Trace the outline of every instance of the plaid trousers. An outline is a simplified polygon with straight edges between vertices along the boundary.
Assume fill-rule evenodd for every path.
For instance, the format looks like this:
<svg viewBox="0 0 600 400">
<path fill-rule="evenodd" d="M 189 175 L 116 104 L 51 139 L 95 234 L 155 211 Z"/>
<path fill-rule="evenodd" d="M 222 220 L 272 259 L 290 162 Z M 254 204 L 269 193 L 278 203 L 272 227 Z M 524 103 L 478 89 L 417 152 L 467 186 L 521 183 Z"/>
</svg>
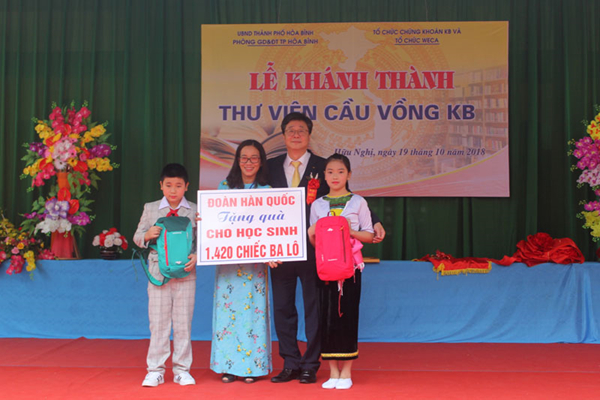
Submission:
<svg viewBox="0 0 600 400">
<path fill-rule="evenodd" d="M 194 269 L 187 277 L 180 279 L 172 279 L 166 284 L 158 287 L 148 282 L 149 314 L 149 324 L 151 335 L 147 358 L 148 372 L 159 372 L 164 375 L 165 369 L 165 364 L 171 353 L 170 337 L 173 330 L 173 374 L 177 375 L 183 372 L 189 372 L 192 362 L 191 328 L 195 302 L 196 280 L 196 270 Z M 162 275 L 158 272 L 158 263 L 151 260 L 149 270 L 157 279 L 162 280 Z"/>
</svg>

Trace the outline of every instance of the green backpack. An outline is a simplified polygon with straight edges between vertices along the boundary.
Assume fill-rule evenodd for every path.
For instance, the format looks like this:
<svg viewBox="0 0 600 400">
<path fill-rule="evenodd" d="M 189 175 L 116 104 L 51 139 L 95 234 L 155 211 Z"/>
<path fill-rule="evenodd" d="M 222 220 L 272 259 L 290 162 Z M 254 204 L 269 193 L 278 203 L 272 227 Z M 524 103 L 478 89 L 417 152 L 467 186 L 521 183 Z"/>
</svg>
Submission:
<svg viewBox="0 0 600 400">
<path fill-rule="evenodd" d="M 192 223 L 189 218 L 185 217 L 160 217 L 154 225 L 162 227 L 162 231 L 155 244 L 151 244 L 149 247 L 157 251 L 159 268 L 160 272 L 165 278 L 162 282 L 154 278 L 151 274 L 146 263 L 145 257 L 140 256 L 144 270 L 150 282 L 157 286 L 162 286 L 171 279 L 185 277 L 190 274 L 184 270 L 185 264 L 189 261 L 188 256 L 192 253 L 193 237 L 193 232 Z"/>
</svg>

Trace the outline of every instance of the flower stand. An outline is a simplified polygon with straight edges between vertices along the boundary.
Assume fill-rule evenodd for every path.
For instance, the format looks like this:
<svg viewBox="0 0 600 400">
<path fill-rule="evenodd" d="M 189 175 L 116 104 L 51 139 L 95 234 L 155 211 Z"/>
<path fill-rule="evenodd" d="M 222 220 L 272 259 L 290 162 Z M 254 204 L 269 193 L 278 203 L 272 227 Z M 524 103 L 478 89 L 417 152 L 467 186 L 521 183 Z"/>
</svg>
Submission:
<svg viewBox="0 0 600 400">
<path fill-rule="evenodd" d="M 55 254 L 56 259 L 63 260 L 69 260 L 80 259 L 80 255 L 73 236 L 70 232 L 66 233 L 61 233 L 56 231 L 52 233 L 51 238 L 51 251 Z"/>
</svg>

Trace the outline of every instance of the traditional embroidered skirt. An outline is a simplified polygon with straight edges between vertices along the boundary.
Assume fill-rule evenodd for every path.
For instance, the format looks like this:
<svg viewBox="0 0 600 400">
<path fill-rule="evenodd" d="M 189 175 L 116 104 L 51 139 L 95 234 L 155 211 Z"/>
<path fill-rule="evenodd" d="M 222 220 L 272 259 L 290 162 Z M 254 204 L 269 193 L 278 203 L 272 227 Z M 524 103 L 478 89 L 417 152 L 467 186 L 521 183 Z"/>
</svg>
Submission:
<svg viewBox="0 0 600 400">
<path fill-rule="evenodd" d="M 359 307 L 361 291 L 361 271 L 357 269 L 354 276 L 345 280 L 343 287 L 343 294 L 340 301 L 337 282 L 320 282 L 319 290 L 321 313 L 321 356 L 323 360 L 352 360 L 358 358 L 358 333 Z M 338 311 L 342 313 L 341 318 Z"/>
</svg>

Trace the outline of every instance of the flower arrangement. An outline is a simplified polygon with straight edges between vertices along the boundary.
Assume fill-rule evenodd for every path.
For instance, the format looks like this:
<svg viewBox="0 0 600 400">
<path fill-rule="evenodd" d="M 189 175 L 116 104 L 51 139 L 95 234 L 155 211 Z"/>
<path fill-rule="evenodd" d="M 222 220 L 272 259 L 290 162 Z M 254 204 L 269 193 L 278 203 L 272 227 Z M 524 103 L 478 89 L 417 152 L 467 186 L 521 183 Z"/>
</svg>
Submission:
<svg viewBox="0 0 600 400">
<path fill-rule="evenodd" d="M 37 124 L 35 128 L 40 142 L 24 143 L 28 153 L 21 159 L 27 163 L 20 178 L 32 177 L 32 184 L 29 191 L 36 187 L 42 187 L 52 182 L 47 197 L 40 196 L 33 204 L 32 213 L 26 215 L 26 220 L 22 225 L 26 231 L 31 232 L 40 230 L 44 233 L 82 233 L 85 226 L 93 220 L 94 216 L 89 214 L 92 201 L 87 196 L 91 192 L 90 187 L 98 188 L 97 183 L 100 179 L 97 172 L 111 171 L 119 165 L 110 162 L 109 156 L 116 147 L 106 143 L 110 134 L 106 133 L 107 122 L 100 124 L 90 121 L 91 113 L 85 101 L 80 109 L 76 110 L 73 102 L 68 106 L 61 108 L 54 103 L 48 120 L 32 119 Z M 56 183 L 51 178 L 57 176 Z"/>
<path fill-rule="evenodd" d="M 110 135 L 106 133 L 107 122 L 100 124 L 88 121 L 91 114 L 86 101 L 77 112 L 72 101 L 70 107 L 59 108 L 55 103 L 51 104 L 53 109 L 47 120 L 32 119 L 36 124 L 35 129 L 41 141 L 23 144 L 27 149 L 27 154 L 22 159 L 27 163 L 22 177 L 32 176 L 32 188 L 36 186 L 44 186 L 47 181 L 59 171 L 71 172 L 75 179 L 70 179 L 70 183 L 77 187 L 84 185 L 97 187 L 96 183 L 99 179 L 96 172 L 110 171 L 119 166 L 111 163 L 108 157 L 115 148 L 105 142 Z"/>
<path fill-rule="evenodd" d="M 95 236 L 92 242 L 93 246 L 99 246 L 101 250 L 115 251 L 119 253 L 128 248 L 128 243 L 125 237 L 118 232 L 114 227 L 109 230 L 103 230 L 101 234 Z"/>
<path fill-rule="evenodd" d="M 595 110 L 597 114 L 592 121 L 582 121 L 587 128 L 588 136 L 576 141 L 574 139 L 568 142 L 576 147 L 570 150 L 567 154 L 575 156 L 578 160 L 577 164 L 571 167 L 571 172 L 578 169 L 582 171 L 577 181 L 578 187 L 582 187 L 587 184 L 591 187 L 595 195 L 600 197 L 600 106 L 595 106 Z M 581 201 L 585 211 L 577 214 L 577 218 L 586 220 L 582 228 L 589 229 L 594 241 L 600 241 L 600 201 L 595 200 L 593 201 Z"/>
<path fill-rule="evenodd" d="M 43 241 L 32 236 L 20 228 L 16 228 L 4 215 L 0 209 L 1 220 L 0 218 L 0 263 L 10 259 L 9 267 L 6 272 L 8 274 L 16 274 L 21 273 L 26 262 L 27 264 L 26 269 L 29 273 L 36 269 L 36 259 L 55 259 L 54 255 L 49 249 L 44 249 L 44 245 Z"/>
</svg>

